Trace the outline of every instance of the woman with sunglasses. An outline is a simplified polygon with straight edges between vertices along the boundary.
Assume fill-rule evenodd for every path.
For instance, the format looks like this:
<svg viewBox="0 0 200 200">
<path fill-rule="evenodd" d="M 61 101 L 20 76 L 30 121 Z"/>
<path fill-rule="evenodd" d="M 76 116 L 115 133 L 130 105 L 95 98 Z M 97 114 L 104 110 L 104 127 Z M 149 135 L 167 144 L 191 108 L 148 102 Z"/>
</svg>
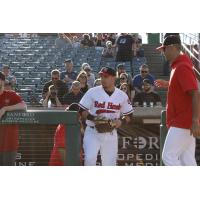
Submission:
<svg viewBox="0 0 200 200">
<path fill-rule="evenodd" d="M 84 94 L 88 91 L 89 87 L 88 85 L 87 74 L 85 71 L 81 71 L 78 75 L 76 79 L 77 82 L 78 80 L 81 84 L 81 92 Z"/>
<path fill-rule="evenodd" d="M 128 85 L 125 87 L 129 87 L 126 89 L 128 90 L 128 94 L 130 101 L 134 98 L 135 93 L 133 88 L 131 84 L 129 83 L 128 78 L 128 74 L 124 73 L 121 73 L 120 76 L 120 83 L 118 87 L 119 89 L 122 85 L 126 84 L 124 85 Z"/>
<path fill-rule="evenodd" d="M 119 89 L 126 93 L 129 98 L 130 102 L 131 100 L 131 93 L 129 85 L 127 83 L 123 83 L 121 84 Z"/>
</svg>

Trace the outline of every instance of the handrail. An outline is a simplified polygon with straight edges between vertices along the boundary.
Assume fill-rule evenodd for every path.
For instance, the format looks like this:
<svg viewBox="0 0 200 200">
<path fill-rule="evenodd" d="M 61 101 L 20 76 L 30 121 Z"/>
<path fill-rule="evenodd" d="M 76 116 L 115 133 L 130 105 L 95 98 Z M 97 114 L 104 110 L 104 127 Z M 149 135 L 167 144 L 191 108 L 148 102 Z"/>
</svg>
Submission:
<svg viewBox="0 0 200 200">
<path fill-rule="evenodd" d="M 198 36 L 192 33 L 186 33 L 188 34 L 182 33 L 179 34 L 183 36 L 182 37 L 183 42 L 185 42 L 184 39 L 187 38 L 185 39 L 189 38 L 190 40 L 190 45 L 193 41 L 193 44 L 196 43 L 198 44 L 199 43 L 199 39 Z"/>
<path fill-rule="evenodd" d="M 188 42 L 186 42 L 189 38 L 189 43 L 192 44 L 192 43 L 195 44 L 195 43 L 198 44 L 199 43 L 199 39 L 198 35 L 191 33 L 179 33 L 183 42 L 186 43 Z M 161 43 L 163 42 L 165 33 L 160 33 L 160 37 Z"/>
<path fill-rule="evenodd" d="M 190 57 L 194 58 L 199 64 L 200 62 L 200 60 L 197 58 L 196 57 L 189 49 L 184 43 L 182 43 L 182 47 L 186 50 Z"/>
<path fill-rule="evenodd" d="M 182 45 L 182 46 L 189 55 L 189 56 L 193 58 L 200 64 L 200 60 L 197 58 L 196 57 L 188 48 L 183 42 Z M 193 66 L 193 69 L 195 72 L 197 78 L 200 82 L 200 70 L 199 65 L 197 66 Z"/>
</svg>

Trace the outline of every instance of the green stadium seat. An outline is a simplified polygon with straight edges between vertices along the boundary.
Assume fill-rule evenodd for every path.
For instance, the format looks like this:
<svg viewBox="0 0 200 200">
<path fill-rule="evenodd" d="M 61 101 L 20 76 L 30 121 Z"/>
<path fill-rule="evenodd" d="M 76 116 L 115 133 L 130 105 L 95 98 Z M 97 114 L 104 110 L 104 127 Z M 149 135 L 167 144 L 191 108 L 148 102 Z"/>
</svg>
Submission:
<svg viewBox="0 0 200 200">
<path fill-rule="evenodd" d="M 17 82 L 17 85 L 22 85 L 23 83 L 23 78 L 16 78 Z"/>
<path fill-rule="evenodd" d="M 47 76 L 47 72 L 38 72 L 40 73 L 36 72 L 32 72 L 32 74 L 31 72 L 29 77 L 32 78 L 45 78 Z"/>
<path fill-rule="evenodd" d="M 16 78 L 20 78 L 29 77 L 29 72 L 15 72 L 14 75 Z"/>
<path fill-rule="evenodd" d="M 39 78 L 25 78 L 24 83 L 24 85 L 39 85 L 41 83 L 41 79 Z"/>
</svg>

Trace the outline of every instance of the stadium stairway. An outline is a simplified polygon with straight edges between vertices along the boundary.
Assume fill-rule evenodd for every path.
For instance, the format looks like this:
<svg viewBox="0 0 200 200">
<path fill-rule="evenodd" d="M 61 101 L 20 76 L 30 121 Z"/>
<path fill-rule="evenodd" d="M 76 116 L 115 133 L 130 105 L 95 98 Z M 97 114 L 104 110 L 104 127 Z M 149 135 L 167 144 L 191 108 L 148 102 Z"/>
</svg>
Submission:
<svg viewBox="0 0 200 200">
<path fill-rule="evenodd" d="M 162 68 L 163 59 L 161 54 L 156 50 L 156 46 L 157 47 L 160 45 L 152 44 L 144 44 L 143 47 L 145 54 L 145 58 L 146 56 L 147 63 L 150 68 L 151 73 L 155 75 L 155 77 L 160 77 L 162 74 L 163 69 Z"/>
<path fill-rule="evenodd" d="M 156 79 L 160 79 L 169 80 L 169 76 L 164 76 L 163 73 L 163 63 L 164 59 L 163 56 L 155 49 L 160 45 L 158 44 L 144 44 L 143 47 L 145 53 L 146 61 L 146 62 L 150 69 L 150 73 L 154 75 Z M 157 89 L 157 91 L 161 97 L 162 101 L 162 105 L 164 106 L 166 105 L 166 101 L 167 91 L 166 89 Z"/>
</svg>

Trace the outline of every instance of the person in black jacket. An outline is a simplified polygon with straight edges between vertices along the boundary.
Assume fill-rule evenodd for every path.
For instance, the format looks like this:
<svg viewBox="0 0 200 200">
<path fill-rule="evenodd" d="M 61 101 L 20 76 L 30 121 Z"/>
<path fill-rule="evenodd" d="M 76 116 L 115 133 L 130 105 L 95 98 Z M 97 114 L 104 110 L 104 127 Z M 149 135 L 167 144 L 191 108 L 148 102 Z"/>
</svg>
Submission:
<svg viewBox="0 0 200 200">
<path fill-rule="evenodd" d="M 142 107 L 146 107 L 147 105 L 147 107 L 162 106 L 161 102 L 161 98 L 160 97 L 157 93 L 152 90 L 152 85 L 150 81 L 151 80 L 145 79 L 143 81 L 143 91 L 139 93 L 136 94 L 133 100 L 133 105 L 137 107 L 138 106 Z"/>
<path fill-rule="evenodd" d="M 81 91 L 81 85 L 79 81 L 74 81 L 72 84 L 71 88 L 68 94 L 64 95 L 62 104 L 65 105 L 71 105 L 73 103 L 79 103 L 84 94 Z"/>
</svg>

